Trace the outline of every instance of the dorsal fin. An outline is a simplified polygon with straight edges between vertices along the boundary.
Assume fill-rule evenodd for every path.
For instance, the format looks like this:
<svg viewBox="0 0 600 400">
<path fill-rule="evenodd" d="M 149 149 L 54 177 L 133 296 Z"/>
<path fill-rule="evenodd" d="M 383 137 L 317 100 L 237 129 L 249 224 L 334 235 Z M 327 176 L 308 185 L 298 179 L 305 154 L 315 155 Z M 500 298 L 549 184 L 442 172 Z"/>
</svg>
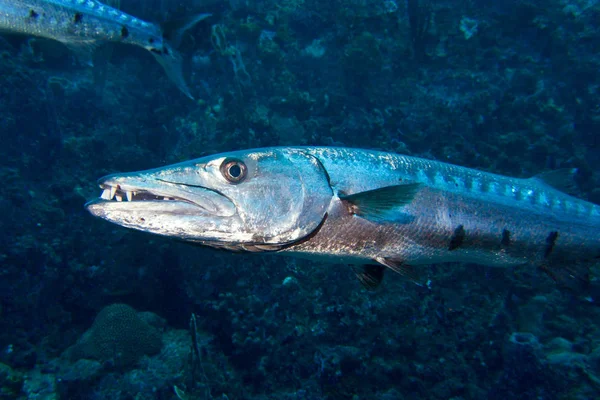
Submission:
<svg viewBox="0 0 600 400">
<path fill-rule="evenodd" d="M 534 176 L 532 179 L 558 190 L 571 195 L 576 195 L 578 191 L 577 185 L 575 179 L 578 169 L 576 168 L 562 168 L 560 169 L 544 172 Z"/>
</svg>

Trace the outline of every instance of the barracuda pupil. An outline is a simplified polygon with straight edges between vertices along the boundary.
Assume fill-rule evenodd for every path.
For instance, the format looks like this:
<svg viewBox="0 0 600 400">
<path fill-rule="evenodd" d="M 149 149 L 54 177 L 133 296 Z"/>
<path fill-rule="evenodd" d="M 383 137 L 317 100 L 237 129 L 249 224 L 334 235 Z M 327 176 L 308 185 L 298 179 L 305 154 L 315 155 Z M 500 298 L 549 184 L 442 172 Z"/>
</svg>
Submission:
<svg viewBox="0 0 600 400">
<path fill-rule="evenodd" d="M 241 168 L 237 165 L 232 165 L 229 170 L 229 173 L 232 177 L 237 178 L 241 175 Z"/>
</svg>

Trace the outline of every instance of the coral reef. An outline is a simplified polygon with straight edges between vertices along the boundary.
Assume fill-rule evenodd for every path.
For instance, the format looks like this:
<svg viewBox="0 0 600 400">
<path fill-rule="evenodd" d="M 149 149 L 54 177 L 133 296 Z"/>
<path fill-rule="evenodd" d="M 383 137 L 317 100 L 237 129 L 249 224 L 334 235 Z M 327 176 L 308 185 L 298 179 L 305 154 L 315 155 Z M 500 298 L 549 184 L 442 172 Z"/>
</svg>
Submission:
<svg viewBox="0 0 600 400">
<path fill-rule="evenodd" d="M 0 36 L 0 181 L 0 398 L 5 399 L 424 399 L 591 399 L 600 397 L 600 307 L 582 296 L 560 290 L 533 265 L 501 270 L 477 265 L 432 265 L 419 271 L 432 285 L 421 288 L 389 274 L 377 292 L 364 292 L 348 266 L 271 257 L 226 254 L 132 232 L 90 218 L 81 205 L 99 194 L 95 179 L 112 172 L 144 169 L 222 151 L 272 145 L 341 145 L 384 149 L 527 178 L 546 170 L 577 167 L 578 196 L 600 203 L 598 150 L 600 71 L 599 2 L 579 0 L 488 2 L 361 0 L 253 0 L 170 2 L 154 0 L 122 2 L 123 11 L 156 22 L 204 12 L 214 14 L 205 23 L 193 27 L 182 39 L 180 50 L 186 60 L 186 77 L 196 102 L 181 95 L 145 50 L 116 45 L 103 71 L 78 65 L 67 48 L 30 37 Z M 593 270 L 592 288 L 598 293 L 598 272 Z"/>
</svg>

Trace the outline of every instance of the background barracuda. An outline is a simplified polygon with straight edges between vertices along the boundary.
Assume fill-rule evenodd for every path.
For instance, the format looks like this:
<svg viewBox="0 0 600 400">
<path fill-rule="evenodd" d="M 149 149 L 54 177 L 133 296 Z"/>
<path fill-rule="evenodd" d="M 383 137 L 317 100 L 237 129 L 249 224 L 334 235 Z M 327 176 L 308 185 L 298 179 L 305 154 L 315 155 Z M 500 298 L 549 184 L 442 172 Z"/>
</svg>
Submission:
<svg viewBox="0 0 600 400">
<path fill-rule="evenodd" d="M 0 178 L 0 363 L 2 395 L 14 398 L 44 394 L 69 398 L 175 398 L 173 384 L 190 397 L 242 399 L 281 398 L 373 399 L 598 398 L 599 308 L 560 290 L 544 273 L 530 268 L 500 269 L 460 264 L 426 266 L 420 273 L 432 282 L 428 290 L 401 279 L 386 279 L 379 291 L 365 292 L 349 268 L 275 257 L 228 255 L 132 232 L 92 219 L 80 204 L 99 195 L 94 178 L 120 171 L 135 171 L 232 150 L 277 145 L 343 145 L 409 154 L 523 178 L 559 168 L 578 167 L 578 195 L 598 204 L 598 115 L 597 4 L 590 2 L 434 2 L 330 1 L 169 2 L 122 0 L 121 11 L 147 21 L 163 21 L 170 15 L 214 14 L 213 18 L 191 28 L 181 44 L 181 53 L 192 56 L 188 84 L 197 101 L 191 102 L 172 85 L 143 48 L 116 46 L 107 69 L 104 89 L 99 91 L 92 78 L 96 68 L 83 68 L 25 36 L 0 36 Z M 202 359 L 188 365 L 192 336 Z M 110 349 L 100 344 L 110 337 Z"/>
<path fill-rule="evenodd" d="M 60 41 L 75 52 L 83 64 L 93 65 L 93 53 L 98 46 L 106 42 L 118 42 L 142 47 L 149 51 L 164 69 L 169 78 L 186 96 L 193 98 L 182 74 L 182 60 L 180 54 L 163 38 L 163 32 L 159 26 L 134 17 L 108 5 L 95 0 L 0 0 L 0 31 L 43 37 Z M 174 43 L 179 44 L 183 32 L 210 14 L 198 14 L 187 20 L 173 35 Z"/>
</svg>

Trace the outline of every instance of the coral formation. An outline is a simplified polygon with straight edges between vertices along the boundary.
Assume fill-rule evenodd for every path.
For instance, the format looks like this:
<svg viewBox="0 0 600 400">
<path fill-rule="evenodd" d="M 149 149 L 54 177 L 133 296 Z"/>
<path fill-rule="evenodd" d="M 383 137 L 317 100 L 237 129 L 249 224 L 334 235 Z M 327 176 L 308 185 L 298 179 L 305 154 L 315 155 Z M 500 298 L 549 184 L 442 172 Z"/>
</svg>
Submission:
<svg viewBox="0 0 600 400">
<path fill-rule="evenodd" d="M 139 361 L 143 355 L 153 355 L 159 352 L 162 346 L 161 335 L 156 329 L 145 322 L 134 309 L 125 304 L 112 304 L 102 309 L 96 317 L 93 324 L 89 330 L 85 332 L 78 342 L 66 351 L 66 356 L 73 361 L 85 358 L 114 363 L 115 366 L 121 368 L 130 366 Z"/>
</svg>

